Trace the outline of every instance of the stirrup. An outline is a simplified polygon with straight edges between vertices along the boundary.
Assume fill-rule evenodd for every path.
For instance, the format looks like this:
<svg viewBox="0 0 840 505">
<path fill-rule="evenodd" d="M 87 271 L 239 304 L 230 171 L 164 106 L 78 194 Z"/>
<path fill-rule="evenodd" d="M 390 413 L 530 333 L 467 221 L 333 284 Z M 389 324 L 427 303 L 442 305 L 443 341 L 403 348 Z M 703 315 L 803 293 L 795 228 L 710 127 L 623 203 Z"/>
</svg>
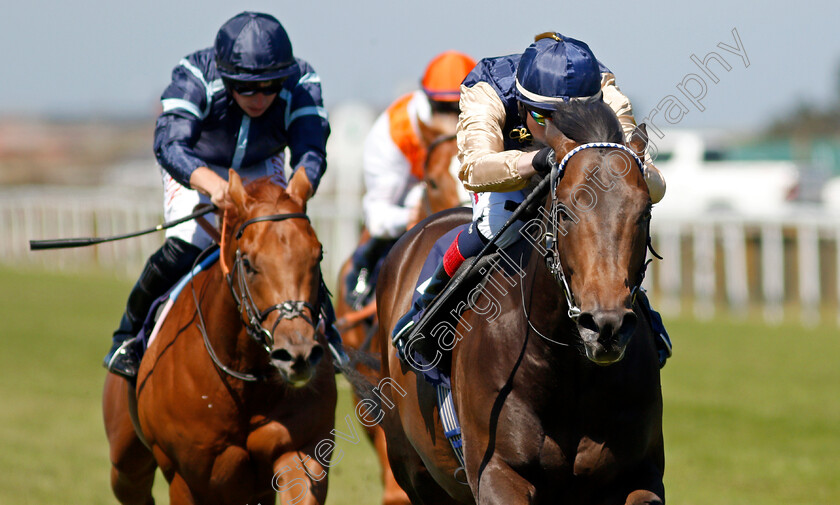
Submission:
<svg viewBox="0 0 840 505">
<path fill-rule="evenodd" d="M 364 305 L 364 303 L 370 294 L 372 287 L 369 282 L 370 273 L 367 268 L 364 267 L 360 269 L 357 277 L 357 281 L 352 291 L 349 292 L 346 299 L 354 310 L 360 310 Z"/>
<path fill-rule="evenodd" d="M 345 352 L 342 345 L 328 341 L 327 344 L 329 350 L 333 358 L 334 366 L 338 369 L 346 367 L 349 363 L 349 357 Z"/>
<path fill-rule="evenodd" d="M 660 332 L 656 334 L 657 343 L 656 347 L 659 358 L 660 369 L 666 364 L 667 359 L 671 357 L 673 353 L 672 348 L 672 344 L 670 338 L 667 334 L 668 333 Z"/>
<path fill-rule="evenodd" d="M 333 359 L 333 362 L 336 373 L 338 373 L 349 365 L 350 361 L 349 357 L 344 350 L 342 340 L 340 334 L 334 324 L 330 324 L 328 329 L 326 325 L 322 320 L 320 324 L 324 324 L 324 337 L 327 344 L 327 347 Z"/>
<path fill-rule="evenodd" d="M 110 372 L 130 380 L 135 380 L 139 369 L 140 362 L 140 358 L 134 348 L 137 343 L 137 337 L 127 339 L 115 350 L 108 361 L 104 365 L 106 369 Z"/>
<path fill-rule="evenodd" d="M 406 358 L 406 347 L 408 342 L 406 340 L 415 324 L 414 319 L 409 319 L 405 325 L 396 333 L 392 337 L 392 342 L 397 352 L 400 359 L 404 361 Z"/>
</svg>

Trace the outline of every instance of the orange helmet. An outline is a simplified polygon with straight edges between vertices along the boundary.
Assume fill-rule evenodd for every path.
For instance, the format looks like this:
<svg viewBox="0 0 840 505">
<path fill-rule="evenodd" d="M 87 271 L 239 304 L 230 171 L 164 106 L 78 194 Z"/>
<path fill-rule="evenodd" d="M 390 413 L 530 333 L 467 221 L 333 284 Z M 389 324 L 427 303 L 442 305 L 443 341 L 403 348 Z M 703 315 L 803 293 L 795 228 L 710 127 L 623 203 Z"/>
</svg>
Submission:
<svg viewBox="0 0 840 505">
<path fill-rule="evenodd" d="M 457 102 L 460 97 L 460 84 L 477 63 L 469 56 L 460 52 L 450 50 L 437 55 L 428 65 L 422 80 L 422 88 L 430 99 L 436 101 L 442 101 Z"/>
</svg>

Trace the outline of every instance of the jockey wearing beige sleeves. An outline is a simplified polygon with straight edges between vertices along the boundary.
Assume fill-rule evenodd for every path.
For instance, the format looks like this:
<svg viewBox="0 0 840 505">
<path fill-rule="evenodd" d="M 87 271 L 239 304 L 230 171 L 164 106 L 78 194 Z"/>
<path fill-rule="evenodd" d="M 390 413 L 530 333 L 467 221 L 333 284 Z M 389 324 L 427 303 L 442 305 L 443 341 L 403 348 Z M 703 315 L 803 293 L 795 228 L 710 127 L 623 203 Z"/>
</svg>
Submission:
<svg viewBox="0 0 840 505">
<path fill-rule="evenodd" d="M 519 168 L 529 168 L 535 153 L 527 153 L 521 150 L 505 150 L 503 129 L 506 122 L 505 105 L 490 83 L 478 82 L 471 87 L 461 86 L 461 112 L 457 132 L 461 169 L 460 176 L 466 188 L 474 192 L 513 191 L 522 189 L 527 185 L 529 176 L 524 178 Z M 601 90 L 604 101 L 614 110 L 627 139 L 636 127 L 632 106 L 629 99 L 624 95 L 615 83 L 615 76 L 610 72 L 601 73 Z M 665 194 L 665 181 L 661 173 L 652 163 L 650 156 L 646 154 L 645 177 L 653 204 L 659 202 Z"/>
<path fill-rule="evenodd" d="M 510 218 L 513 208 L 525 199 L 532 175 L 548 173 L 553 163 L 545 143 L 545 124 L 552 114 L 559 114 L 571 102 L 593 102 L 603 100 L 615 113 L 626 138 L 636 129 L 631 103 L 616 85 L 613 73 L 597 59 L 585 43 L 550 31 L 537 36 L 534 43 L 521 54 L 481 59 L 462 84 L 457 139 L 461 167 L 459 175 L 465 187 L 473 192 L 473 223 L 468 232 L 461 232 L 446 252 L 442 262 L 411 309 L 396 325 L 393 338 L 398 349 L 406 346 L 411 327 L 419 321 L 423 311 L 442 289 L 465 259 L 477 254 L 492 237 L 500 249 L 518 241 L 524 221 L 511 222 L 501 236 L 493 238 Z M 644 294 L 639 297 L 657 335 L 661 366 L 671 354 L 671 343 L 657 313 L 651 309 Z M 646 154 L 645 178 L 653 204 L 660 201 L 665 191 L 665 180 Z"/>
</svg>

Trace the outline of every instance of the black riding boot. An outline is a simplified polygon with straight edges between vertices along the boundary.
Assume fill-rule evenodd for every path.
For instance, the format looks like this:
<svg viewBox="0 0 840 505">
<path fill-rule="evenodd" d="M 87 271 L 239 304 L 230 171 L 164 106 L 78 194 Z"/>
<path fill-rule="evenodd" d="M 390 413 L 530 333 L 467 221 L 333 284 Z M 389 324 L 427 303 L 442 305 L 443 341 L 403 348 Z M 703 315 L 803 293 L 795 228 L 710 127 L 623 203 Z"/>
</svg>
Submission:
<svg viewBox="0 0 840 505">
<path fill-rule="evenodd" d="M 113 335 L 113 344 L 105 358 L 103 364 L 109 371 L 129 379 L 136 377 L 143 351 L 141 339 L 137 337 L 153 302 L 167 291 L 175 282 L 189 271 L 201 249 L 178 238 L 168 238 L 160 249 L 149 258 L 137 282 L 130 292 L 125 311 L 118 328 Z"/>
<path fill-rule="evenodd" d="M 335 325 L 336 318 L 334 310 L 330 299 L 329 292 L 322 278 L 319 289 L 320 309 L 324 319 L 325 327 L 325 335 L 329 349 L 333 357 L 334 363 L 337 372 L 349 363 L 349 358 L 345 352 L 340 334 Z"/>
<path fill-rule="evenodd" d="M 659 313 L 653 309 L 647 296 L 643 289 L 637 290 L 637 297 L 640 307 L 646 315 L 651 325 L 658 354 L 660 368 L 664 367 L 666 361 L 672 354 L 672 346 L 670 338 L 664 326 L 664 324 Z"/>
<path fill-rule="evenodd" d="M 378 262 L 390 249 L 395 243 L 397 239 L 372 237 L 358 248 L 352 257 L 351 270 L 345 278 L 346 288 L 346 302 L 355 310 L 361 309 L 372 294 L 374 286 L 375 270 Z"/>
<path fill-rule="evenodd" d="M 418 323 L 424 311 L 443 290 L 451 278 L 446 270 L 442 261 L 431 277 L 423 291 L 406 314 L 400 318 L 395 326 L 392 338 L 395 347 L 398 351 L 401 357 L 405 358 L 405 348 L 409 343 L 406 339 L 411 332 L 411 328 Z M 429 359 L 434 353 L 429 349 L 424 349 L 419 342 L 413 346 L 413 350 L 417 350 L 424 358 Z"/>
</svg>

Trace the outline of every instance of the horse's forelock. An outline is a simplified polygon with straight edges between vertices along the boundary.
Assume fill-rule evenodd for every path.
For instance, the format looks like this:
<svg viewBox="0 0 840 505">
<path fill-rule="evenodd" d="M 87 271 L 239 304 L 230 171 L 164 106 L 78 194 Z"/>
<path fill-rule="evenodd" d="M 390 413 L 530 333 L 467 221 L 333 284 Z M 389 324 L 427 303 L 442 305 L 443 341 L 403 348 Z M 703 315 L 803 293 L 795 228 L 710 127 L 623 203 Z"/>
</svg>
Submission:
<svg viewBox="0 0 840 505">
<path fill-rule="evenodd" d="M 561 104 L 551 117 L 552 124 L 567 137 L 578 143 L 605 142 L 624 143 L 623 132 L 617 117 L 610 107 L 601 100 L 587 100 L 585 101 L 574 101 Z"/>
<path fill-rule="evenodd" d="M 289 205 L 295 205 L 294 209 L 288 210 L 288 212 L 303 212 L 283 187 L 272 182 L 269 176 L 264 176 L 249 183 L 245 188 L 250 197 L 256 201 L 264 204 L 268 204 L 277 209 Z"/>
</svg>

